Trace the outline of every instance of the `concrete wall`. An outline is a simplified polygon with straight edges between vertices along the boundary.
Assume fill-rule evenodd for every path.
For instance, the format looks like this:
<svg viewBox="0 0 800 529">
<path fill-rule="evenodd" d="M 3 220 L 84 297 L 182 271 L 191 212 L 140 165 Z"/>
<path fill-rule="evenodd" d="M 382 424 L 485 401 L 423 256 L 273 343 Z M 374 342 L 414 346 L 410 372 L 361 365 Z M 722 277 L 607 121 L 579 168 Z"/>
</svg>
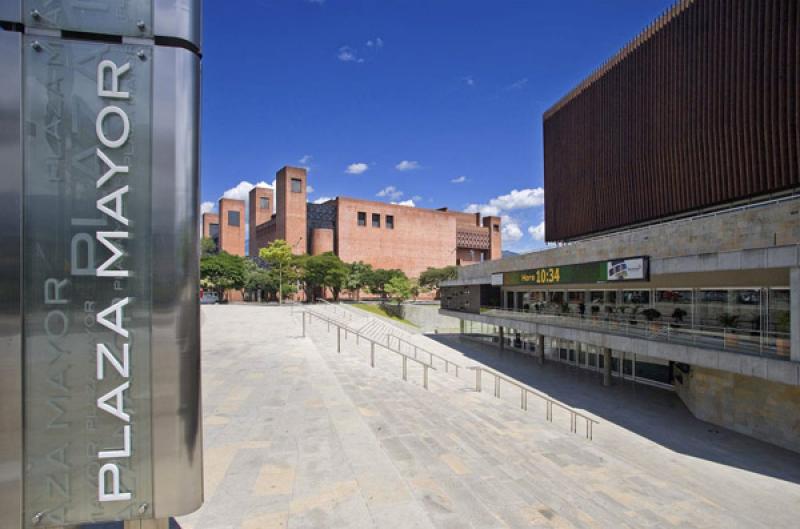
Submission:
<svg viewBox="0 0 800 529">
<path fill-rule="evenodd" d="M 404 304 L 400 306 L 402 317 L 418 326 L 424 332 L 431 333 L 438 329 L 456 331 L 459 329 L 460 319 L 440 314 L 439 313 L 439 304 L 427 304 L 423 305 L 411 304 Z"/>
<path fill-rule="evenodd" d="M 565 246 L 484 263 L 459 269 L 459 280 L 488 280 L 490 273 L 603 260 L 628 256 L 646 255 L 651 257 L 651 274 L 687 272 L 686 267 L 702 270 L 797 266 L 800 253 L 800 197 L 777 203 L 703 217 L 670 222 L 576 242 Z M 762 250 L 755 252 L 741 252 L 750 249 Z"/>
<path fill-rule="evenodd" d="M 693 414 L 703 420 L 795 451 L 800 452 L 800 387 L 787 385 L 775 382 L 768 382 L 762 379 L 693 366 L 689 375 L 682 374 L 683 383 L 675 382 L 676 391 Z"/>
</svg>

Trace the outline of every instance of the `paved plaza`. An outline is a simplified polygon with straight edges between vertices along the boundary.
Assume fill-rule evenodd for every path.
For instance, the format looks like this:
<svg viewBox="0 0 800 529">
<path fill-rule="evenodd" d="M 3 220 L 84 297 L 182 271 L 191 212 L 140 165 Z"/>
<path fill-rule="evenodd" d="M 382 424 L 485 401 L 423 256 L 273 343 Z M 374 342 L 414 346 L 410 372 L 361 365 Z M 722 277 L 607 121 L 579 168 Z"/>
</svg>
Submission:
<svg viewBox="0 0 800 529">
<path fill-rule="evenodd" d="M 411 333 L 355 309 L 315 306 L 313 310 L 358 329 L 383 344 L 389 332 L 461 365 L 459 379 L 439 365 L 429 375 L 429 390 L 424 389 L 422 368 L 409 361 L 407 382 L 402 380 L 401 357 L 376 346 L 376 367 L 371 369 L 369 341 L 341 335 L 341 354 L 337 354 L 337 329 L 313 318 L 304 337 L 298 308 L 243 305 L 202 307 L 205 504 L 198 512 L 177 520 L 183 529 L 364 528 L 623 528 L 646 527 L 705 528 L 795 528 L 800 520 L 800 456 L 693 419 L 671 392 L 627 384 L 603 389 L 595 375 L 552 363 L 541 367 L 523 356 L 500 356 L 493 349 L 441 335 L 438 341 Z M 540 406 L 532 400 L 527 413 L 519 408 L 519 394 L 504 387 L 498 400 L 484 382 L 484 393 L 475 392 L 474 373 L 463 367 L 488 364 L 598 419 L 592 442 L 570 431 L 562 416 L 548 423 Z"/>
</svg>

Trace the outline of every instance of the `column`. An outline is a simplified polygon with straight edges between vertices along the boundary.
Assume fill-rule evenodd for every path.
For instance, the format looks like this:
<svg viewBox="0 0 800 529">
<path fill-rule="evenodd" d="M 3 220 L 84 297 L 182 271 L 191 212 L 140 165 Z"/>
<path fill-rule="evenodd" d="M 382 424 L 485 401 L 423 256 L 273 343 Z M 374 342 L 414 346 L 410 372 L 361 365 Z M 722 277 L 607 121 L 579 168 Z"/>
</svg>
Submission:
<svg viewBox="0 0 800 529">
<path fill-rule="evenodd" d="M 791 268 L 790 275 L 790 359 L 795 362 L 800 362 L 800 267 Z"/>
<path fill-rule="evenodd" d="M 504 328 L 501 326 L 498 327 L 499 331 L 499 339 L 500 347 L 501 351 L 505 349 L 504 338 Z"/>
<path fill-rule="evenodd" d="M 612 350 L 609 348 L 602 348 L 603 352 L 604 363 L 603 374 L 603 386 L 611 386 L 612 360 Z"/>
<path fill-rule="evenodd" d="M 543 365 L 545 357 L 545 351 L 544 349 L 545 339 L 544 335 L 540 334 L 537 337 L 537 352 L 538 364 Z"/>
</svg>

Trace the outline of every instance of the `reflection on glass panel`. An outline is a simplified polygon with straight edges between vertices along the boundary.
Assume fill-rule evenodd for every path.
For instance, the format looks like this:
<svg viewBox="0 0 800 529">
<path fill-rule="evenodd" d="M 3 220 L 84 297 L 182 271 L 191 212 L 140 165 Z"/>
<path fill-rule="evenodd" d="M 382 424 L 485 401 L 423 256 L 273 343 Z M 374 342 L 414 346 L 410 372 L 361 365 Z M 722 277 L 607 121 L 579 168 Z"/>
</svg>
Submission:
<svg viewBox="0 0 800 529">
<path fill-rule="evenodd" d="M 604 302 L 604 296 L 605 292 L 603 291 L 591 291 L 590 296 L 590 302 L 593 304 L 600 304 Z"/>
<path fill-rule="evenodd" d="M 617 302 L 617 292 L 615 291 L 607 291 L 606 294 L 606 303 L 609 304 L 616 304 Z"/>
<path fill-rule="evenodd" d="M 769 326 L 769 331 L 788 335 L 790 328 L 790 293 L 789 289 L 770 289 L 768 294 L 769 298 L 768 314 Z"/>
<path fill-rule="evenodd" d="M 551 303 L 560 304 L 564 302 L 564 292 L 562 291 L 550 291 L 549 293 L 550 297 L 550 301 Z"/>
<path fill-rule="evenodd" d="M 656 303 L 690 304 L 692 300 L 692 294 L 691 290 L 658 290 L 656 293 Z"/>
<path fill-rule="evenodd" d="M 579 303 L 583 303 L 585 299 L 585 291 L 568 291 L 568 302 L 574 304 Z"/>
<path fill-rule="evenodd" d="M 649 304 L 650 300 L 650 294 L 649 290 L 624 290 L 623 293 L 623 303 L 629 305 L 644 305 Z"/>
</svg>

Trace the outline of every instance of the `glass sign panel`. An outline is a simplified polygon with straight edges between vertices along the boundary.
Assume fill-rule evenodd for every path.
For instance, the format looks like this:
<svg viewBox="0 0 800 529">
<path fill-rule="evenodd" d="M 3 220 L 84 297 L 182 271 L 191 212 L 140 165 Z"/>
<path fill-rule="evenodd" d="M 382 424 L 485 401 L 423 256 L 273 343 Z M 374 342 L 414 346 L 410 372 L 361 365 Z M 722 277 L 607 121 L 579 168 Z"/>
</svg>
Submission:
<svg viewBox="0 0 800 529">
<path fill-rule="evenodd" d="M 25 24 L 30 27 L 127 36 L 152 37 L 152 0 L 108 0 L 98 1 L 76 0 L 23 0 L 23 12 L 25 16 Z"/>
<path fill-rule="evenodd" d="M 89 521 L 152 517 L 150 362 L 151 282 L 151 165 L 152 47 L 71 41 L 28 36 L 24 46 L 24 220 L 23 237 L 25 457 L 24 519 L 28 527 L 60 526 Z"/>
</svg>

